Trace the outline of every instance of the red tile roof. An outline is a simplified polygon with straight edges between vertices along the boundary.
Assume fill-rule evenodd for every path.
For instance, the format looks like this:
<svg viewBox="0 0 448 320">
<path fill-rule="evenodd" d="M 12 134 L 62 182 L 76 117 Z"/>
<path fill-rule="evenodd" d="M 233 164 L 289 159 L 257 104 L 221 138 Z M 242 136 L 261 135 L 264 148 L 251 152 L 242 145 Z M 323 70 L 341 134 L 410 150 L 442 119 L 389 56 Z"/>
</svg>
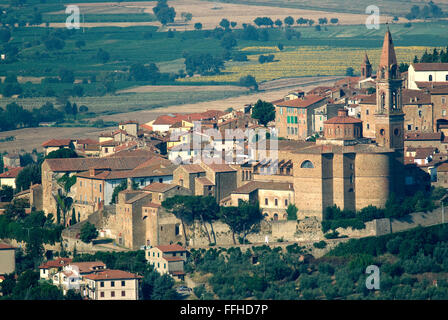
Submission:
<svg viewBox="0 0 448 320">
<path fill-rule="evenodd" d="M 217 164 L 211 163 L 213 164 L 204 164 L 208 167 L 213 171 L 216 172 L 235 172 L 236 170 L 229 165 L 227 164 Z"/>
<path fill-rule="evenodd" d="M 15 248 L 9 245 L 2 243 L 0 243 L 0 250 L 6 250 L 15 249 Z"/>
<path fill-rule="evenodd" d="M 187 250 L 181 246 L 177 244 L 172 244 L 170 245 L 166 245 L 154 246 L 157 248 L 161 251 L 165 253 L 172 252 L 186 252 Z"/>
<path fill-rule="evenodd" d="M 147 203 L 148 204 L 141 206 L 144 207 L 148 207 L 157 208 L 161 207 L 161 204 L 159 204 L 152 202 L 151 202 Z"/>
<path fill-rule="evenodd" d="M 103 270 L 105 271 L 96 272 L 85 276 L 84 278 L 92 280 L 111 280 L 130 279 L 138 279 L 143 277 L 135 274 L 120 270 Z"/>
<path fill-rule="evenodd" d="M 42 144 L 42 147 L 54 147 L 69 146 L 71 141 L 73 141 L 70 139 L 52 139 L 47 141 Z"/>
<path fill-rule="evenodd" d="M 349 116 L 337 116 L 325 121 L 324 120 L 324 124 L 349 124 L 358 123 L 362 123 L 362 120 Z"/>
<path fill-rule="evenodd" d="M 294 107 L 306 108 L 312 105 L 325 99 L 325 97 L 314 95 L 308 95 L 303 98 L 301 98 L 290 100 L 284 100 L 280 102 L 275 103 L 275 105 L 279 106 Z"/>
<path fill-rule="evenodd" d="M 170 184 L 164 183 L 154 182 L 144 187 L 143 190 L 147 191 L 158 192 L 162 192 L 162 193 L 172 189 L 178 187 L 178 186 L 174 184 Z"/>
<path fill-rule="evenodd" d="M 42 269 L 44 269 L 62 267 L 68 265 L 72 262 L 72 259 L 70 258 L 56 258 L 58 259 L 48 261 L 44 263 L 37 268 Z"/>
<path fill-rule="evenodd" d="M 112 170 L 131 170 L 135 168 L 139 165 L 147 160 L 150 156 L 134 156 L 124 157 L 121 153 L 119 157 L 88 158 L 78 158 L 56 159 L 46 159 L 43 163 L 47 163 L 51 170 L 57 172 L 78 172 L 87 170 L 93 168 L 99 169 L 103 169 L 108 168 Z"/>
<path fill-rule="evenodd" d="M 75 266 L 77 266 L 81 274 L 82 273 L 87 273 L 92 272 L 96 270 L 96 268 L 100 267 L 101 269 L 105 269 L 106 267 L 106 265 L 101 261 L 91 261 L 87 262 L 74 262 L 70 263 L 70 265 Z"/>
<path fill-rule="evenodd" d="M 436 133 L 428 132 L 409 132 L 411 133 L 406 133 L 404 138 L 408 141 L 419 141 L 434 140 L 438 141 L 442 140 L 442 133 L 440 132 L 434 132 Z"/>
<path fill-rule="evenodd" d="M 194 173 L 205 172 L 205 170 L 198 164 L 188 164 L 179 166 L 189 173 Z"/>
<path fill-rule="evenodd" d="M 167 257 L 163 256 L 165 257 L 161 257 L 165 260 L 169 262 L 182 261 L 183 261 L 185 260 L 181 257 Z"/>
<path fill-rule="evenodd" d="M 417 71 L 448 71 L 448 63 L 414 63 L 412 64 L 416 72 Z"/>
<path fill-rule="evenodd" d="M 16 178 L 18 175 L 23 169 L 23 167 L 14 167 L 16 168 L 12 168 L 5 172 L 1 174 L 0 173 L 0 178 Z"/>
</svg>

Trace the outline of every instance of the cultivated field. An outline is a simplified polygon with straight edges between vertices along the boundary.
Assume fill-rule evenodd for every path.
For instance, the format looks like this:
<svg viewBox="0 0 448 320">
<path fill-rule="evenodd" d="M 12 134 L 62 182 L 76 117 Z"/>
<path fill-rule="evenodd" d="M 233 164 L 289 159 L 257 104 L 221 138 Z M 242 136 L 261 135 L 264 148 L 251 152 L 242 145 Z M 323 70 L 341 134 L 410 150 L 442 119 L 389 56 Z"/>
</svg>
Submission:
<svg viewBox="0 0 448 320">
<path fill-rule="evenodd" d="M 225 18 L 238 23 L 237 28 L 241 27 L 243 23 L 253 23 L 253 20 L 258 17 L 269 16 L 274 22 L 277 18 L 283 20 L 288 16 L 292 16 L 296 19 L 300 17 L 316 20 L 325 17 L 329 20 L 332 18 L 339 18 L 339 24 L 362 24 L 366 21 L 367 14 L 361 14 L 325 12 L 327 10 L 310 10 L 294 8 L 287 8 L 275 6 L 275 3 L 268 5 L 259 4 L 255 5 L 239 4 L 193 0 L 182 0 L 178 1 L 169 1 L 169 5 L 175 8 L 177 13 L 175 22 L 167 27 L 180 30 L 194 30 L 194 24 L 198 22 L 202 23 L 204 29 L 213 29 L 218 26 L 221 19 Z M 154 14 L 152 10 L 156 3 L 155 1 L 143 2 L 134 2 L 86 3 L 79 4 L 82 13 L 85 13 L 86 22 L 84 27 L 117 26 L 121 27 L 134 26 L 162 26 L 158 21 L 150 22 L 137 21 L 133 22 L 89 22 L 89 14 L 97 14 L 98 11 L 104 14 L 117 14 L 129 11 L 134 12 L 142 12 L 138 10 L 141 10 L 151 15 Z M 181 16 L 182 11 L 192 13 L 193 17 L 191 21 L 185 23 Z M 53 27 L 65 27 L 64 19 L 59 23 L 55 22 L 50 24 Z M 382 22 L 391 21 L 391 16 L 381 15 Z M 60 11 L 54 13 L 60 15 Z"/>
<path fill-rule="evenodd" d="M 176 92 L 180 94 L 187 92 L 194 92 L 215 91 L 213 92 L 220 91 L 244 92 L 248 90 L 242 87 L 234 86 L 229 86 L 225 85 L 219 86 L 189 86 L 165 85 L 156 86 L 148 85 L 143 86 L 139 86 L 119 91 L 116 93 L 128 93 L 132 92 L 137 93 L 162 92 Z"/>
<path fill-rule="evenodd" d="M 242 75 L 254 75 L 257 81 L 267 81 L 287 77 L 296 77 L 322 75 L 336 75 L 341 76 L 345 75 L 347 67 L 353 67 L 357 73 L 366 52 L 375 70 L 381 54 L 381 49 L 342 48 L 326 47 L 322 46 L 316 47 L 296 47 L 286 48 L 280 52 L 277 47 L 260 47 L 247 47 L 242 49 L 242 51 L 257 53 L 248 55 L 249 62 L 231 63 L 221 75 L 195 77 L 191 78 L 179 79 L 179 81 L 193 82 L 198 81 L 204 82 L 205 81 L 228 82 L 237 81 Z M 430 50 L 433 48 L 421 47 L 396 47 L 397 58 L 399 62 L 411 63 L 415 55 L 420 56 L 426 49 Z M 257 61 L 260 54 L 266 54 L 271 53 L 275 55 L 274 62 L 261 64 Z"/>
<path fill-rule="evenodd" d="M 340 12 L 359 13 L 364 14 L 367 7 L 373 5 L 379 7 L 381 13 L 383 12 L 389 14 L 403 16 L 410 11 L 410 8 L 415 5 L 422 6 L 430 1 L 414 0 L 378 0 L 373 2 L 370 0 L 307 0 L 224 0 L 227 2 L 241 4 L 276 6 L 288 8 L 296 8 L 318 10 L 334 12 Z M 444 11 L 448 11 L 448 0 L 434 0 L 433 2 L 440 6 Z M 218 0 L 208 0 L 215 3 Z"/>
</svg>

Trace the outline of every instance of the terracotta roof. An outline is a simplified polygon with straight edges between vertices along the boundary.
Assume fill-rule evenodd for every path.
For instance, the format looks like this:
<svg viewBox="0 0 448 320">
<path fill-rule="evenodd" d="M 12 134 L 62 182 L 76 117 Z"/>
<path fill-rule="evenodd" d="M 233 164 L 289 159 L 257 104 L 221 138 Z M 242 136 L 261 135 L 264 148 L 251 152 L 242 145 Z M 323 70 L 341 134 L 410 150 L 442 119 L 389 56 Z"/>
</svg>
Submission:
<svg viewBox="0 0 448 320">
<path fill-rule="evenodd" d="M 195 179 L 200 183 L 203 185 L 208 185 L 206 186 L 213 185 L 215 184 L 208 179 L 209 178 L 203 177 L 196 177 Z"/>
<path fill-rule="evenodd" d="M 442 133 L 440 132 L 434 132 L 436 133 L 428 132 L 408 132 L 410 133 L 406 133 L 404 138 L 408 141 L 417 141 L 436 140 L 442 140 Z"/>
<path fill-rule="evenodd" d="M 177 244 L 173 244 L 169 245 L 164 245 L 156 246 L 154 247 L 165 253 L 172 252 L 186 252 L 187 250 L 181 246 Z"/>
<path fill-rule="evenodd" d="M 295 107 L 306 108 L 312 105 L 325 99 L 325 97 L 314 95 L 308 95 L 303 98 L 301 98 L 290 100 L 284 100 L 280 102 L 274 103 L 278 106 Z"/>
<path fill-rule="evenodd" d="M 90 262 L 74 262 L 70 263 L 70 265 L 75 266 L 77 266 L 81 274 L 82 273 L 87 273 L 95 271 L 94 267 L 95 268 L 100 267 L 105 270 L 106 266 L 102 261 L 92 261 Z"/>
<path fill-rule="evenodd" d="M 76 140 L 77 144 L 94 145 L 98 145 L 99 142 L 95 140 L 91 139 L 80 139 Z"/>
<path fill-rule="evenodd" d="M 168 262 L 183 261 L 185 260 L 181 257 L 167 257 L 163 256 L 162 258 Z"/>
<path fill-rule="evenodd" d="M 69 146 L 71 141 L 73 141 L 70 139 L 52 139 L 47 141 L 42 144 L 42 147 L 54 147 Z"/>
<path fill-rule="evenodd" d="M 369 95 L 358 95 L 352 98 L 353 99 L 358 101 L 358 104 L 367 104 L 372 105 L 376 104 L 376 93 Z"/>
<path fill-rule="evenodd" d="M 46 269 L 51 268 L 62 267 L 68 265 L 72 262 L 72 259 L 70 258 L 56 258 L 58 259 L 48 261 L 44 263 L 37 268 L 42 269 Z"/>
<path fill-rule="evenodd" d="M 140 124 L 140 128 L 145 130 L 148 131 L 153 131 L 153 130 L 152 126 L 146 124 L 142 124 L 141 126 Z"/>
<path fill-rule="evenodd" d="M 144 187 L 143 190 L 147 191 L 160 192 L 165 192 L 174 188 L 178 187 L 178 186 L 174 184 L 170 184 L 164 183 L 154 182 Z"/>
<path fill-rule="evenodd" d="M 431 95 L 444 94 L 448 94 L 448 82 L 441 82 L 445 85 L 430 87 L 428 89 Z M 440 82 L 436 84 L 441 84 Z"/>
<path fill-rule="evenodd" d="M 0 250 L 6 250 L 15 249 L 15 247 L 2 243 L 0 243 Z"/>
<path fill-rule="evenodd" d="M 144 207 L 148 207 L 157 208 L 161 207 L 161 204 L 156 203 L 152 202 L 151 202 L 147 203 L 148 204 L 141 206 Z"/>
<path fill-rule="evenodd" d="M 139 193 L 125 202 L 127 204 L 131 204 L 146 197 L 152 196 L 149 194 L 144 192 L 140 192 L 142 193 Z"/>
<path fill-rule="evenodd" d="M 129 170 L 133 169 L 148 159 L 148 157 L 137 156 L 135 157 L 123 157 L 120 153 L 120 157 L 87 158 L 78 158 L 56 159 L 46 159 L 43 163 L 47 163 L 51 170 L 57 172 L 79 172 L 87 170 L 91 168 L 96 168 L 100 169 L 109 168 L 112 170 Z"/>
<path fill-rule="evenodd" d="M 217 172 L 232 172 L 237 171 L 229 165 L 227 164 L 217 164 L 211 163 L 213 164 L 203 164 L 206 166 L 212 170 L 212 171 Z"/>
<path fill-rule="evenodd" d="M 111 280 L 130 279 L 136 279 L 143 278 L 140 276 L 135 274 L 120 270 L 103 270 L 105 271 L 96 272 L 85 276 L 84 278 L 92 280 Z"/>
<path fill-rule="evenodd" d="M 5 280 L 5 277 L 1 275 L 0 276 L 0 280 L 3 281 Z"/>
<path fill-rule="evenodd" d="M 292 191 L 294 190 L 292 185 L 291 183 L 281 182 L 276 182 L 256 181 L 251 181 L 246 184 L 238 188 L 234 191 L 231 193 L 238 194 L 248 194 L 253 192 L 259 189 L 267 190 Z"/>
<path fill-rule="evenodd" d="M 338 116 L 336 116 L 325 121 L 324 120 L 324 124 L 347 124 L 362 123 L 362 120 L 349 116 L 348 115 L 348 110 L 344 109 L 340 109 L 342 110 L 338 111 Z"/>
<path fill-rule="evenodd" d="M 7 171 L 0 174 L 0 178 L 16 178 L 18 175 L 23 169 L 23 167 L 14 167 L 16 168 L 12 168 Z"/>
<path fill-rule="evenodd" d="M 416 90 L 404 89 L 402 91 L 402 101 L 403 105 L 417 104 L 431 104 L 431 96 L 430 94 L 420 90 Z"/>
<path fill-rule="evenodd" d="M 189 173 L 194 173 L 205 172 L 205 170 L 198 164 L 188 164 L 179 166 Z"/>
<path fill-rule="evenodd" d="M 448 71 L 448 63 L 414 63 L 412 64 L 416 72 L 417 71 Z"/>
</svg>

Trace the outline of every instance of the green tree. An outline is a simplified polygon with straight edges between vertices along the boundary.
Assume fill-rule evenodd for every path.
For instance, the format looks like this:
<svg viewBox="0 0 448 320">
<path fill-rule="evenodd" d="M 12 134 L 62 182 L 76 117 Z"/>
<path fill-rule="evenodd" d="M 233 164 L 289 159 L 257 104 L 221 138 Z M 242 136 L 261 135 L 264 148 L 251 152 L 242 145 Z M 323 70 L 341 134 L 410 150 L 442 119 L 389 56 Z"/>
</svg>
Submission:
<svg viewBox="0 0 448 320">
<path fill-rule="evenodd" d="M 254 91 L 258 91 L 258 85 L 256 80 L 254 76 L 250 75 L 248 75 L 240 78 L 239 83 L 242 86 L 253 89 Z"/>
<path fill-rule="evenodd" d="M 80 234 L 80 238 L 83 242 L 88 243 L 89 243 L 94 239 L 98 237 L 98 231 L 94 225 L 87 221 L 81 228 Z"/>
<path fill-rule="evenodd" d="M 41 169 L 39 165 L 34 164 L 30 164 L 20 171 L 16 178 L 15 182 L 16 184 L 16 190 L 27 190 L 33 184 L 40 184 L 41 182 Z"/>
<path fill-rule="evenodd" d="M 290 16 L 289 16 L 284 19 L 284 23 L 289 27 L 293 25 L 294 23 L 294 18 Z"/>
<path fill-rule="evenodd" d="M 169 23 L 175 22 L 174 21 L 174 19 L 176 15 L 175 9 L 173 7 L 169 7 L 167 3 L 167 0 L 158 0 L 156 7 L 153 8 L 153 11 L 156 17 L 162 24 L 164 26 Z"/>
<path fill-rule="evenodd" d="M 194 29 L 198 31 L 201 30 L 203 26 L 202 27 L 202 23 L 198 22 L 194 24 Z"/>
<path fill-rule="evenodd" d="M 69 148 L 63 148 L 51 152 L 44 158 L 49 159 L 53 159 L 72 158 L 78 158 L 78 157 L 77 153 L 73 150 Z"/>
<path fill-rule="evenodd" d="M 12 201 L 14 193 L 14 191 L 12 187 L 7 185 L 2 185 L 0 191 L 0 202 L 8 202 Z"/>
<path fill-rule="evenodd" d="M 232 236 L 234 244 L 236 245 L 235 234 L 240 234 L 244 242 L 246 237 L 249 233 L 257 232 L 259 228 L 260 221 L 264 218 L 258 205 L 254 205 L 243 201 L 239 203 L 238 207 L 221 207 L 220 215 L 220 219 L 229 226 L 232 232 Z"/>
<path fill-rule="evenodd" d="M 127 182 L 126 181 L 122 181 L 120 184 L 115 187 L 113 191 L 111 200 L 110 204 L 114 204 L 118 202 L 117 201 L 118 193 L 124 190 L 126 190 L 127 186 Z"/>
<path fill-rule="evenodd" d="M 275 110 L 274 105 L 266 101 L 258 100 L 256 104 L 254 105 L 252 113 L 252 118 L 256 119 L 260 122 L 259 123 L 265 126 L 271 121 L 275 120 Z"/>
<path fill-rule="evenodd" d="M 289 204 L 286 210 L 287 216 L 287 220 L 297 220 L 297 216 L 298 208 L 293 204 Z"/>
<path fill-rule="evenodd" d="M 194 214 L 196 209 L 192 207 L 193 201 L 190 196 L 175 195 L 175 196 L 167 199 L 162 202 L 162 206 L 167 210 L 173 213 L 177 218 L 181 220 L 184 237 L 185 243 L 187 246 L 188 242 L 186 232 L 186 225 L 191 223 L 195 220 Z"/>
<path fill-rule="evenodd" d="M 352 67 L 348 67 L 346 70 L 346 75 L 349 76 L 354 76 L 354 69 Z"/>
</svg>

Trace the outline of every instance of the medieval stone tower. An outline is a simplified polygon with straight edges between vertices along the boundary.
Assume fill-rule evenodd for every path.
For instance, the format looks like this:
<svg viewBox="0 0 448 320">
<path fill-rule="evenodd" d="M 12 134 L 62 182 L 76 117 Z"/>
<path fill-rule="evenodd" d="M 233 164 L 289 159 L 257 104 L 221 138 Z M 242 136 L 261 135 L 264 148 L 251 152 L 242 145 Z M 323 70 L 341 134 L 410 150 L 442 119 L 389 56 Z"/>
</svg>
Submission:
<svg viewBox="0 0 448 320">
<path fill-rule="evenodd" d="M 380 62 L 378 67 L 376 87 L 376 95 L 377 99 L 375 117 L 375 134 L 377 145 L 395 150 L 395 162 L 391 167 L 396 175 L 394 183 L 395 187 L 393 188 L 398 194 L 403 185 L 403 180 L 404 146 L 404 114 L 402 110 L 402 80 L 398 71 L 398 66 L 391 34 L 388 27 L 384 40 Z"/>
<path fill-rule="evenodd" d="M 370 78 L 372 75 L 372 67 L 366 52 L 364 59 L 364 60 L 361 66 L 361 79 L 363 79 Z"/>
</svg>

